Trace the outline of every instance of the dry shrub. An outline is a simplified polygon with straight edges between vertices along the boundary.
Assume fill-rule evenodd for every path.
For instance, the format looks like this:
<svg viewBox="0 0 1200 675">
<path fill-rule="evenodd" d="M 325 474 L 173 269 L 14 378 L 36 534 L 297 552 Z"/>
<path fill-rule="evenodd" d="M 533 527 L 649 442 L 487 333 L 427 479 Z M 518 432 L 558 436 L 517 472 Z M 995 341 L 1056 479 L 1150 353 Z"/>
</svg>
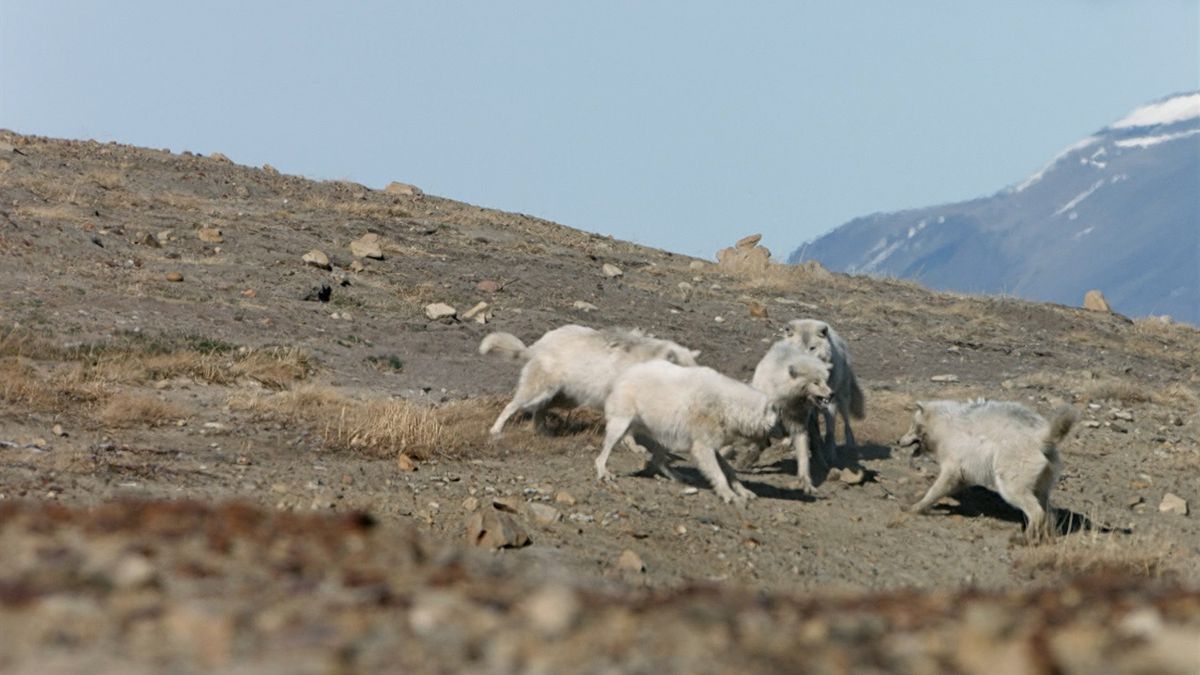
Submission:
<svg viewBox="0 0 1200 675">
<path fill-rule="evenodd" d="M 1194 411 L 1200 409 L 1200 396 L 1194 388 L 1180 382 L 1174 382 L 1163 385 L 1156 383 L 1113 377 L 1103 377 L 1084 386 L 1084 395 L 1086 400 L 1105 400 L 1125 404 L 1133 404 L 1150 402 L 1167 407 Z"/>
<path fill-rule="evenodd" d="M 267 396 L 235 397 L 229 402 L 232 407 L 270 416 L 280 416 L 292 423 L 307 426 L 320 436 L 325 447 L 337 450 L 356 450 L 379 456 L 392 456 L 402 452 L 418 460 L 456 449 L 458 440 L 442 419 L 446 409 L 464 405 L 460 403 L 436 408 L 393 399 L 361 400 L 352 398 L 330 387 L 309 385 Z"/>
<path fill-rule="evenodd" d="M 124 351 L 101 353 L 86 368 L 88 375 L 97 381 L 126 384 L 184 376 L 209 384 L 229 384 L 244 378 L 252 379 L 268 387 L 279 389 L 305 378 L 313 369 L 312 361 L 304 351 L 296 348 L 269 347 L 231 353 L 205 352 L 188 349 L 166 353 L 144 353 Z"/>
<path fill-rule="evenodd" d="M 1151 392 L 1145 384 L 1123 379 L 1111 377 L 1105 377 L 1089 383 L 1084 388 L 1084 396 L 1086 400 L 1104 400 L 1124 404 L 1132 404 L 1149 402 L 1153 399 Z"/>
<path fill-rule="evenodd" d="M 0 401 L 13 405 L 21 405 L 37 410 L 52 412 L 59 412 L 76 405 L 94 402 L 104 397 L 107 391 L 103 385 L 83 377 L 79 366 L 64 366 L 55 368 L 41 369 L 29 360 L 19 357 L 0 358 Z"/>
<path fill-rule="evenodd" d="M 109 169 L 92 169 L 85 173 L 83 177 L 85 181 L 91 182 L 105 190 L 113 190 L 124 186 L 125 182 L 124 174 L 120 171 Z"/>
<path fill-rule="evenodd" d="M 1173 547 L 1168 541 L 1153 535 L 1132 535 L 1093 529 L 1059 537 L 1047 543 L 1022 550 L 1014 557 L 1014 565 L 1023 568 L 1054 571 L 1069 576 L 1076 576 L 1108 572 L 1116 573 L 1126 577 L 1157 578 L 1175 571 Z"/>
<path fill-rule="evenodd" d="M 155 426 L 186 416 L 185 411 L 177 405 L 161 400 L 151 395 L 134 392 L 119 392 L 110 396 L 97 415 L 97 419 L 103 424 L 108 427 Z"/>
</svg>

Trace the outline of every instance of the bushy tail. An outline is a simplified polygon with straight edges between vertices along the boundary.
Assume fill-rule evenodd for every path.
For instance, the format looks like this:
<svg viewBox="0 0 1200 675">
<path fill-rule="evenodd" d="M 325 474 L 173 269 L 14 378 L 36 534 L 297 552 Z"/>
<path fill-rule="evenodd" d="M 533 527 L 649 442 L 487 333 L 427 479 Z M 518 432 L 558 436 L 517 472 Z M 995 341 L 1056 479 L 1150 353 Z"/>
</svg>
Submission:
<svg viewBox="0 0 1200 675">
<path fill-rule="evenodd" d="M 518 338 L 511 334 L 503 332 L 495 332 L 487 335 L 481 342 L 479 346 L 479 353 L 485 355 L 495 352 L 507 359 L 514 360 L 528 360 L 528 349 Z"/>
<path fill-rule="evenodd" d="M 1064 405 L 1056 409 L 1043 445 L 1047 448 L 1053 448 L 1068 434 L 1072 427 L 1078 420 L 1080 416 L 1080 411 L 1069 405 Z"/>
<path fill-rule="evenodd" d="M 850 384 L 850 413 L 854 419 L 865 419 L 865 399 L 864 394 L 857 381 L 857 378 L 851 375 Z"/>
</svg>

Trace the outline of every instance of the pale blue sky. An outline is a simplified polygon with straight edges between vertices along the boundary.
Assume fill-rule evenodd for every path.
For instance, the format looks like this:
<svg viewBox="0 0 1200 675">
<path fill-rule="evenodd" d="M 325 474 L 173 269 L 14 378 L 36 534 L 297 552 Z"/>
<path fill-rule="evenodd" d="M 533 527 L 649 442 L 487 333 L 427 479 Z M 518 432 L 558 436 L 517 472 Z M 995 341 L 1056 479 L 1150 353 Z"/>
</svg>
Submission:
<svg viewBox="0 0 1200 675">
<path fill-rule="evenodd" d="M 704 257 L 746 233 L 761 231 L 777 256 L 855 216 L 990 194 L 1036 170 L 1058 150 L 1154 98 L 1200 87 L 1200 0 L 1114 0 L 762 3 L 666 2 L 73 2 L 0 0 L 0 127 L 28 133 L 226 154 L 236 161 L 318 178 L 347 178 L 376 188 L 398 179 L 445 197 L 545 217 L 571 226 Z"/>
</svg>

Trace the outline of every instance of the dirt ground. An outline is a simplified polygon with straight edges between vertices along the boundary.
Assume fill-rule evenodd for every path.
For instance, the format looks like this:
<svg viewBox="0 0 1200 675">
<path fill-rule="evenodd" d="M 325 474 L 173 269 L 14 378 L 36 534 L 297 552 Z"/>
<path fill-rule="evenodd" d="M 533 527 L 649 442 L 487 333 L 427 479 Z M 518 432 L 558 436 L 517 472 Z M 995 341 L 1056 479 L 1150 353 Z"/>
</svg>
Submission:
<svg viewBox="0 0 1200 675">
<path fill-rule="evenodd" d="M 996 297 L 934 293 L 911 283 L 832 274 L 816 268 L 731 268 L 442 198 L 289 176 L 211 156 L 0 133 L 0 670 L 12 672 L 357 672 L 721 672 L 742 671 L 849 672 L 1200 672 L 1200 527 L 1194 514 L 1164 512 L 1172 497 L 1200 505 L 1200 331 L 1188 326 Z M 818 465 L 813 495 L 795 488 L 795 460 L 781 448 L 770 448 L 742 480 L 760 497 L 743 510 L 720 503 L 685 456 L 678 463 L 686 485 L 651 476 L 629 453 L 613 453 L 614 485 L 596 484 L 592 462 L 601 440 L 595 412 L 562 413 L 557 436 L 539 436 L 521 419 L 495 444 L 485 432 L 512 390 L 520 365 L 476 353 L 482 336 L 501 329 L 529 341 L 564 323 L 635 326 L 702 351 L 700 362 L 744 380 L 787 320 L 804 316 L 826 319 L 848 340 L 867 399 L 867 419 L 854 424 L 859 448 L 842 447 L 835 471 Z M 1066 470 L 1053 493 L 1063 535 L 1038 547 L 1016 543 L 1022 516 L 986 490 L 968 490 L 921 517 L 901 511 L 930 485 L 937 467 L 894 448 L 916 400 L 980 396 L 1024 402 L 1043 413 L 1069 401 L 1084 417 L 1061 447 Z M 470 519 L 508 526 L 512 549 L 472 545 Z M 368 233 L 378 234 L 382 258 L 357 258 L 348 244 Z M 428 319 L 424 307 L 440 301 L 456 307 L 458 318 Z M 301 260 L 313 248 L 327 254 L 330 270 Z M 486 324 L 463 316 L 482 301 Z M 754 227 L 731 222 L 733 239 Z"/>
</svg>

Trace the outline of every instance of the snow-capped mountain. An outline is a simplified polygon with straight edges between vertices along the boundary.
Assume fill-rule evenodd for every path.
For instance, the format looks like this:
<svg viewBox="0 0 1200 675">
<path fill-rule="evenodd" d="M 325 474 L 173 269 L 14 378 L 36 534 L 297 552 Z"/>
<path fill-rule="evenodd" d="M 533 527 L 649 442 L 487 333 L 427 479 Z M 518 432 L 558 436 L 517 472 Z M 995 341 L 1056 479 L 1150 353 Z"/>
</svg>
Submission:
<svg viewBox="0 0 1200 675">
<path fill-rule="evenodd" d="M 1177 319 L 1200 324 L 1200 91 L 1165 98 L 1140 108 L 1061 152 L 1038 172 L 993 195 L 969 201 L 855 219 L 793 252 L 788 262 L 816 259 L 831 270 L 912 278 L 937 289 L 1010 294 L 1025 298 L 1078 305 L 1087 289 L 1102 289 L 1115 311 L 1134 316 L 1168 314 Z"/>
</svg>

